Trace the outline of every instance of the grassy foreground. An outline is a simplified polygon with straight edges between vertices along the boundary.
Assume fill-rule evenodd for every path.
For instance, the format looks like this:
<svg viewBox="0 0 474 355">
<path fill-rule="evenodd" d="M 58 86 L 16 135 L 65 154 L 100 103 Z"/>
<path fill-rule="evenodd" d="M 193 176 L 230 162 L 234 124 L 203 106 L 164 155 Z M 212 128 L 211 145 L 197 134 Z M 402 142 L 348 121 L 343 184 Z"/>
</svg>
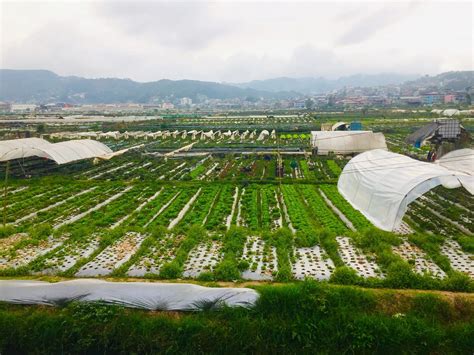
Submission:
<svg viewBox="0 0 474 355">
<path fill-rule="evenodd" d="M 404 290 L 364 289 L 351 286 L 337 286 L 311 281 L 292 284 L 254 286 L 262 295 L 254 309 L 204 309 L 199 312 L 186 313 L 168 312 L 147 312 L 97 304 L 72 303 L 61 308 L 30 306 L 16 306 L 0 304 L 0 354 L 42 353 L 180 353 L 358 353 L 431 353 L 435 354 L 460 353 L 472 354 L 474 347 L 474 298 L 472 294 Z"/>
</svg>

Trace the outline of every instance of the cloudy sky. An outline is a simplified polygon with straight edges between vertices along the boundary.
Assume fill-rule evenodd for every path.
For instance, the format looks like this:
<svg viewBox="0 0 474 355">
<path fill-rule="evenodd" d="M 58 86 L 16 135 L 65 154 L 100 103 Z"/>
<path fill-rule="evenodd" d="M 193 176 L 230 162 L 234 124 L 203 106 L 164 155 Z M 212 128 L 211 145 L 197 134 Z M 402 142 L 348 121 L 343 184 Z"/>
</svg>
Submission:
<svg viewBox="0 0 474 355">
<path fill-rule="evenodd" d="M 259 1 L 45 1 L 1 1 L 0 30 L 1 34 L 0 67 L 14 69 L 49 69 L 61 75 L 75 75 L 87 77 L 112 77 L 129 78 L 139 81 L 150 81 L 165 78 L 239 82 L 283 76 L 299 77 L 322 76 L 330 78 L 359 73 L 393 72 L 415 74 L 435 74 L 447 70 L 473 70 L 473 6 L 471 1 L 457 2 L 382 2 Z"/>
</svg>

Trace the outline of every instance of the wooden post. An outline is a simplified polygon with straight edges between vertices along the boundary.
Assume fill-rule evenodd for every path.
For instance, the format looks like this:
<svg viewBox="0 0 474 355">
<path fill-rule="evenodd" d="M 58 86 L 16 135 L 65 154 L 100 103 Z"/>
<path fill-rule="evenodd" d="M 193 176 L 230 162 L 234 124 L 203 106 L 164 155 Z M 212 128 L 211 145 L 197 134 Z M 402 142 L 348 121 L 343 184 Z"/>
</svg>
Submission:
<svg viewBox="0 0 474 355">
<path fill-rule="evenodd" d="M 7 212 L 7 190 L 8 178 L 10 163 L 10 161 L 7 161 L 6 164 L 5 178 L 4 185 L 4 196 L 3 215 L 3 224 L 4 228 L 6 226 Z"/>
</svg>

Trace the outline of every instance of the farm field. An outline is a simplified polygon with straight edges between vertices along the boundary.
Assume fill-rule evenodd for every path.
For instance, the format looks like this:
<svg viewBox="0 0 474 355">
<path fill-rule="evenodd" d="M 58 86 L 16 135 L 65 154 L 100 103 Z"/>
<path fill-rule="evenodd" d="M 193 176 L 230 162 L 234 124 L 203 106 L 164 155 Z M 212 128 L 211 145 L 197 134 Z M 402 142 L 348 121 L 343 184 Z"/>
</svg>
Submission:
<svg viewBox="0 0 474 355">
<path fill-rule="evenodd" d="M 215 348 L 215 343 L 224 344 L 227 352 L 286 352 L 288 344 L 304 353 L 313 345 L 330 353 L 359 352 L 443 352 L 472 350 L 472 293 L 474 289 L 474 198 L 462 188 L 450 190 L 438 186 L 409 205 L 400 229 L 388 233 L 376 228 L 338 192 L 337 182 L 351 156 L 314 156 L 309 147 L 309 129 L 318 129 L 319 123 L 307 117 L 248 118 L 244 117 L 214 117 L 205 119 L 181 118 L 160 125 L 161 136 L 153 123 L 137 124 L 124 129 L 105 122 L 102 127 L 71 127 L 66 131 L 47 126 L 45 136 L 53 141 L 92 137 L 116 151 L 128 151 L 109 160 L 85 160 L 61 166 L 44 159 L 27 158 L 10 162 L 6 179 L 6 163 L 0 163 L 0 177 L 4 182 L 0 194 L 0 280 L 96 282 L 100 279 L 113 283 L 180 284 L 206 286 L 211 290 L 227 287 L 254 288 L 260 297 L 251 310 L 226 308 L 216 313 L 213 302 L 198 304 L 199 312 L 168 312 L 165 301 L 153 313 L 92 303 L 58 301 L 56 309 L 0 304 L 0 349 L 6 353 L 30 352 L 47 353 L 66 345 L 70 351 L 98 353 L 102 348 L 126 354 L 141 345 L 141 352 L 160 352 L 156 345 L 166 342 L 182 353 Z M 427 152 L 408 146 L 403 139 L 412 126 L 423 124 L 402 125 L 384 120 L 369 120 L 366 126 L 385 132 L 389 149 L 422 159 Z M 28 334 L 35 330 L 34 342 L 17 343 L 16 334 Z M 77 332 L 88 335 L 86 341 L 74 341 Z M 192 144 L 192 150 L 174 153 L 179 148 Z M 209 132 L 221 131 L 211 140 Z M 189 334 L 195 339 L 189 349 Z M 275 124 L 275 134 L 268 127 Z"/>
<path fill-rule="evenodd" d="M 405 273 L 409 282 L 422 288 L 440 288 L 467 287 L 474 274 L 472 238 L 472 197 L 461 190 L 436 189 L 411 204 L 404 222 L 410 233 L 405 235 L 378 231 L 337 192 L 336 181 L 346 161 L 336 157 L 321 158 L 294 156 L 283 157 L 284 176 L 276 176 L 276 156 L 211 156 L 168 159 L 156 157 L 151 159 L 134 153 L 94 165 L 86 166 L 72 178 L 64 177 L 72 167 L 62 167 L 43 176 L 28 179 L 12 178 L 5 196 L 0 197 L 6 226 L 1 228 L 0 276 L 51 275 L 74 277 L 132 277 L 166 279 L 291 281 L 307 277 L 334 282 L 347 277 L 353 283 L 379 287 L 393 283 L 399 273 Z M 366 240 L 378 234 L 376 246 Z M 456 284 L 455 280 L 466 280 L 465 286 Z"/>
</svg>

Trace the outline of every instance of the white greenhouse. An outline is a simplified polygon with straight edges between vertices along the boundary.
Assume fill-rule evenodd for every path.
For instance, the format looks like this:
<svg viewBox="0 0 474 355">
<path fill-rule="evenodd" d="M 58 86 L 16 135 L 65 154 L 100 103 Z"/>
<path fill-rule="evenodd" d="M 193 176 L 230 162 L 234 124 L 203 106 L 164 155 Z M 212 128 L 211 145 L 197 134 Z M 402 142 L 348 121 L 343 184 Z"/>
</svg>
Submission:
<svg viewBox="0 0 474 355">
<path fill-rule="evenodd" d="M 342 172 L 338 181 L 338 189 L 342 196 L 348 201 L 370 221 L 376 226 L 387 231 L 391 231 L 397 228 L 400 224 L 409 204 L 420 196 L 439 185 L 449 188 L 457 188 L 462 186 L 474 195 L 474 177 L 471 172 L 474 164 L 474 156 L 462 154 L 467 163 L 471 165 L 470 173 L 461 169 L 451 170 L 453 166 L 447 165 L 443 166 L 442 159 L 439 164 L 423 162 L 398 154 L 378 149 L 363 153 L 351 159 Z M 460 165 L 461 160 L 457 152 L 457 159 L 451 159 L 445 156 L 445 163 L 450 161 Z"/>
<path fill-rule="evenodd" d="M 360 153 L 374 149 L 387 149 L 385 138 L 382 133 L 375 133 L 371 131 L 311 131 L 311 144 L 313 149 L 317 149 L 317 155 L 327 155 L 330 153 L 346 155 Z"/>
<path fill-rule="evenodd" d="M 37 138 L 26 138 L 20 139 L 0 141 L 0 162 L 16 159 L 27 158 L 36 156 L 37 157 L 49 159 L 54 161 L 58 164 L 64 164 L 80 160 L 105 156 L 112 153 L 112 150 L 102 143 L 92 140 L 74 140 L 55 143 L 51 143 L 43 139 Z"/>
</svg>

